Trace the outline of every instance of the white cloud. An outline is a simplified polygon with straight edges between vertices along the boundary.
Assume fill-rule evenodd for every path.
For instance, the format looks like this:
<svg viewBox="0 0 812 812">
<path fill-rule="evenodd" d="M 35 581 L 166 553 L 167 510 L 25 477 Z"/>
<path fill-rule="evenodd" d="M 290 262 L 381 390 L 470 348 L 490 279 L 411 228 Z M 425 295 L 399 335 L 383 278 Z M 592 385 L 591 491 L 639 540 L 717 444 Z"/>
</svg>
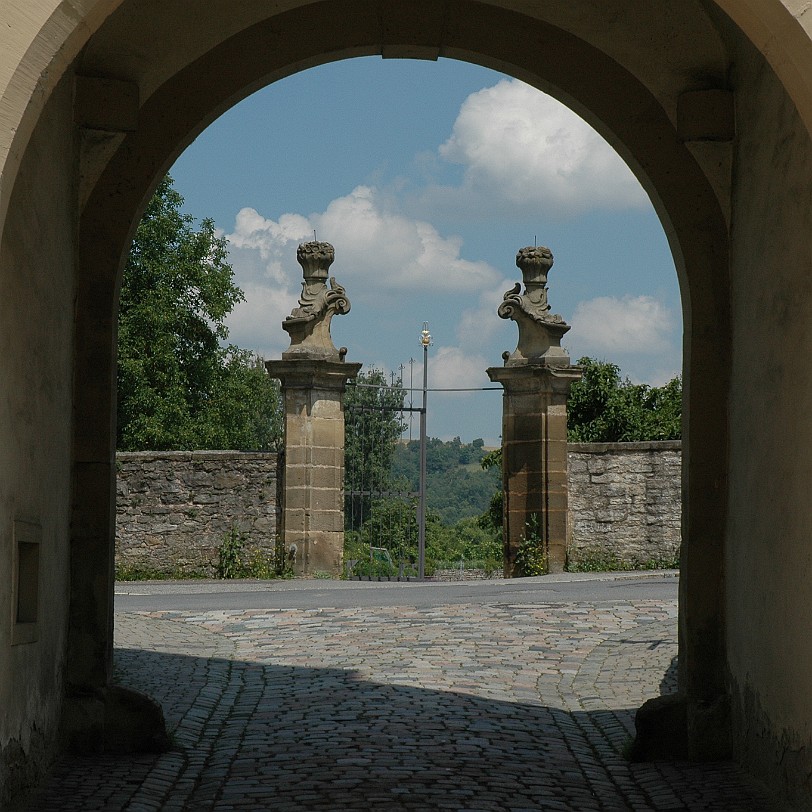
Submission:
<svg viewBox="0 0 812 812">
<path fill-rule="evenodd" d="M 595 355 L 602 357 L 618 353 L 641 355 L 655 355 L 669 352 L 672 348 L 675 320 L 672 314 L 662 303 L 650 296 L 635 296 L 627 295 L 621 298 L 600 297 L 578 303 L 572 319 L 572 330 L 564 341 L 579 346 L 579 354 Z"/>
<path fill-rule="evenodd" d="M 449 440 L 456 436 L 463 436 L 470 440 L 477 436 L 483 436 L 488 446 L 499 446 L 498 438 L 501 425 L 501 392 L 480 390 L 495 387 L 486 374 L 487 367 L 501 364 L 501 359 L 496 362 L 480 354 L 456 346 L 442 346 L 430 349 L 428 369 L 428 381 L 430 389 L 468 389 L 473 391 L 458 392 L 436 391 L 429 393 L 428 420 L 428 431 L 431 436 Z M 418 373 L 417 364 L 415 371 L 416 380 L 422 381 L 422 363 Z M 415 402 L 419 402 L 420 394 L 415 392 Z"/>
<path fill-rule="evenodd" d="M 288 283 L 300 280 L 300 271 L 295 259 L 296 245 L 311 238 L 315 229 L 319 238 L 333 243 L 336 247 L 335 273 L 340 283 L 353 282 L 374 285 L 377 292 L 421 289 L 440 292 L 453 290 L 462 285 L 471 286 L 491 285 L 499 276 L 487 262 L 472 262 L 461 257 L 462 238 L 455 236 L 444 237 L 428 222 L 407 217 L 392 210 L 380 192 L 370 186 L 358 186 L 350 194 L 333 200 L 324 212 L 304 217 L 298 214 L 284 214 L 276 221 L 265 218 L 252 209 L 242 209 L 237 216 L 233 233 L 227 235 L 231 248 L 231 257 L 240 283 L 243 278 Z M 362 287 L 347 290 L 351 298 L 363 294 Z"/>
<path fill-rule="evenodd" d="M 283 285 L 290 280 L 286 262 L 291 256 L 285 256 L 287 247 L 309 239 L 312 234 L 312 229 L 309 219 L 297 214 L 283 214 L 277 222 L 265 218 L 252 208 L 243 208 L 236 216 L 234 231 L 227 235 L 231 259 L 242 278 L 250 278 L 256 281 L 264 278 Z M 295 263 L 295 247 L 292 256 Z"/>
<path fill-rule="evenodd" d="M 503 299 L 503 292 L 513 287 L 514 280 L 503 279 L 481 293 L 476 307 L 466 309 L 461 313 L 457 328 L 457 339 L 463 345 L 481 347 L 492 345 L 494 336 L 504 327 L 504 321 L 498 317 L 497 310 Z"/>
<path fill-rule="evenodd" d="M 315 230 L 319 238 L 334 243 L 337 258 L 331 269 L 340 284 L 345 286 L 351 302 L 383 308 L 400 306 L 398 300 L 404 293 L 436 295 L 498 287 L 499 273 L 486 262 L 472 262 L 461 257 L 462 239 L 456 236 L 443 236 L 429 222 L 408 217 L 395 211 L 383 194 L 370 186 L 358 186 L 348 195 L 333 200 L 324 211 L 305 217 L 299 214 L 284 214 L 277 220 L 266 218 L 252 208 L 242 209 L 237 215 L 232 233 L 226 235 L 236 283 L 245 291 L 247 301 L 237 306 L 228 321 L 232 341 L 248 347 L 286 347 L 280 323 L 295 305 L 300 290 L 301 270 L 296 261 L 296 248 L 299 243 L 311 239 Z"/>
<path fill-rule="evenodd" d="M 296 304 L 298 293 L 282 286 L 257 284 L 243 282 L 241 286 L 245 294 L 245 301 L 238 303 L 226 321 L 229 331 L 228 341 L 241 347 L 251 349 L 267 359 L 277 358 L 289 345 L 289 335 L 282 330 L 281 323 Z"/>
<path fill-rule="evenodd" d="M 448 205 L 453 198 L 465 199 L 464 208 L 493 207 L 503 204 L 522 209 L 533 208 L 537 214 L 572 215 L 594 208 L 621 209 L 645 205 L 648 199 L 633 174 L 614 151 L 590 126 L 559 102 L 520 81 L 506 79 L 493 86 L 471 94 L 462 105 L 450 137 L 439 149 L 441 157 L 464 167 L 464 179 L 461 188 L 436 187 L 427 192 L 422 201 L 433 206 Z"/>
<path fill-rule="evenodd" d="M 489 385 L 489 380 L 485 371 L 488 366 L 492 366 L 483 355 L 475 354 L 467 354 L 461 347 L 443 346 L 433 351 L 429 360 L 428 369 L 429 387 L 434 388 L 475 388 Z"/>
</svg>

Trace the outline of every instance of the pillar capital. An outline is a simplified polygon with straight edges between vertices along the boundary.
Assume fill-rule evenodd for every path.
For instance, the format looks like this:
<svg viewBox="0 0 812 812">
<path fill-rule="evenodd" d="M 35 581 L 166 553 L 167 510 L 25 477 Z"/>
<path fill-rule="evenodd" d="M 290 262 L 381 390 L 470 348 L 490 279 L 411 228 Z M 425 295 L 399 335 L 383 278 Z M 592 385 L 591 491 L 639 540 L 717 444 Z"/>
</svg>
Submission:
<svg viewBox="0 0 812 812">
<path fill-rule="evenodd" d="M 561 367 L 550 366 L 543 364 L 527 364 L 513 366 L 507 365 L 500 367 L 490 367 L 486 371 L 491 381 L 502 385 L 506 394 L 545 394 L 566 398 L 573 383 L 580 379 L 582 374 L 580 367 L 568 365 Z"/>
<path fill-rule="evenodd" d="M 284 389 L 317 389 L 344 393 L 348 381 L 356 378 L 363 364 L 301 357 L 299 358 L 267 361 L 264 366 L 271 377 L 279 380 Z"/>
</svg>

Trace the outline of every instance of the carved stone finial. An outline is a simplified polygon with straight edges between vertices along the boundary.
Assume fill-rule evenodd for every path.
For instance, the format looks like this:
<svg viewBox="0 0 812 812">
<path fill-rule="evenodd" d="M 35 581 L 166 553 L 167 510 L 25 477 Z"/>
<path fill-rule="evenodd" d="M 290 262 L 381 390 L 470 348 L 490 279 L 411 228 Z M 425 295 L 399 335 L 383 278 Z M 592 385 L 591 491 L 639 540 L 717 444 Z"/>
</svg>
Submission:
<svg viewBox="0 0 812 812">
<path fill-rule="evenodd" d="M 320 280 L 325 281 L 328 277 L 329 268 L 334 261 L 335 257 L 334 247 L 329 243 L 323 242 L 307 242 L 299 245 L 297 249 L 297 261 L 301 265 L 306 283 Z"/>
<path fill-rule="evenodd" d="M 544 288 L 547 282 L 547 275 L 554 262 L 553 254 L 550 249 L 544 246 L 529 246 L 518 250 L 516 258 L 516 265 L 522 272 L 525 286 L 538 285 Z"/>
<path fill-rule="evenodd" d="M 505 362 L 507 366 L 523 365 L 528 363 L 552 366 L 568 366 L 570 361 L 569 356 L 560 346 L 561 338 L 570 328 L 560 315 L 550 313 L 546 286 L 548 273 L 554 262 L 553 255 L 549 248 L 542 246 L 528 246 L 518 251 L 515 262 L 522 272 L 525 289 L 521 294 L 521 282 L 505 293 L 497 312 L 500 317 L 516 321 L 519 331 L 519 341 L 516 349 Z"/>
<path fill-rule="evenodd" d="M 283 359 L 300 358 L 344 360 L 339 351 L 334 345 L 330 335 L 330 323 L 334 314 L 344 315 L 349 312 L 351 306 L 344 288 L 337 284 L 334 277 L 329 277 L 330 289 L 324 284 L 335 255 L 333 246 L 327 242 L 314 242 L 299 244 L 297 251 L 297 260 L 302 268 L 303 275 L 302 292 L 298 304 L 281 325 L 291 336 L 291 345 L 282 355 Z"/>
</svg>

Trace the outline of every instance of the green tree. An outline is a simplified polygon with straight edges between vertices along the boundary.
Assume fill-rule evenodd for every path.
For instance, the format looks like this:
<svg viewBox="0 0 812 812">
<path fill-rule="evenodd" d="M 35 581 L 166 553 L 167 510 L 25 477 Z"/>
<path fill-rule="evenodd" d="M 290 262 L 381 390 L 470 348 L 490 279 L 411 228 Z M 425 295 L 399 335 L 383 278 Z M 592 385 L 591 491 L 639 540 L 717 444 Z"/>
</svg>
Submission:
<svg viewBox="0 0 812 812">
<path fill-rule="evenodd" d="M 491 471 L 497 473 L 499 478 L 499 488 L 491 495 L 487 511 L 478 518 L 478 525 L 485 530 L 497 530 L 501 532 L 503 521 L 503 492 L 501 478 L 502 448 L 487 453 L 480 462 L 481 467 L 486 471 Z"/>
<path fill-rule="evenodd" d="M 345 394 L 345 488 L 346 494 L 345 519 L 347 530 L 359 530 L 370 514 L 374 494 L 394 490 L 408 490 L 408 485 L 402 482 L 394 483 L 392 476 L 392 462 L 399 437 L 405 427 L 400 410 L 404 405 L 405 391 L 400 380 L 388 381 L 384 372 L 374 369 L 359 375 L 354 384 L 348 385 Z"/>
<path fill-rule="evenodd" d="M 282 430 L 278 386 L 267 375 L 260 360 L 250 352 L 221 344 L 229 335 L 224 320 L 244 294 L 233 282 L 233 271 L 227 260 L 226 240 L 217 236 L 213 221 L 205 219 L 196 230 L 192 217 L 181 212 L 183 201 L 168 175 L 160 184 L 139 224 L 124 273 L 119 312 L 118 363 L 118 448 L 125 450 L 154 450 L 227 448 L 264 450 L 276 447 Z"/>
<path fill-rule="evenodd" d="M 682 390 L 680 377 L 675 377 L 662 387 L 652 387 L 642 384 L 634 384 L 627 378 L 621 379 L 619 366 L 608 362 L 585 357 L 576 362 L 583 368 L 583 378 L 573 385 L 568 400 L 568 439 L 572 442 L 626 442 L 679 439 L 681 435 Z"/>
<path fill-rule="evenodd" d="M 480 514 L 487 503 L 499 477 L 498 471 L 482 470 L 479 463 L 484 454 L 484 443 L 481 439 L 470 444 L 462 443 L 458 436 L 449 442 L 430 437 L 427 443 L 427 507 L 436 510 L 445 524 L 452 525 L 464 518 Z M 405 479 L 409 484 L 410 490 L 417 491 L 419 484 L 419 442 L 415 440 L 396 446 L 393 462 L 393 474 L 396 479 Z"/>
</svg>

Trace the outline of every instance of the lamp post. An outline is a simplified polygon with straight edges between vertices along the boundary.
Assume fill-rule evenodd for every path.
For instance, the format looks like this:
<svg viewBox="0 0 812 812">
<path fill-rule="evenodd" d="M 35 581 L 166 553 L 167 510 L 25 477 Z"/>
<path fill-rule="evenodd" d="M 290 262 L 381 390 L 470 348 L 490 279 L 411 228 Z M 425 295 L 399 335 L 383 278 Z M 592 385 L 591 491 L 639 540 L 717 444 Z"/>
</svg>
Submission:
<svg viewBox="0 0 812 812">
<path fill-rule="evenodd" d="M 427 369 L 428 349 L 432 342 L 432 337 L 428 328 L 428 323 L 424 321 L 419 340 L 423 350 L 423 374 L 422 403 L 420 411 L 420 463 L 418 517 L 418 578 L 423 581 L 425 574 L 425 544 L 426 514 L 426 488 L 427 466 L 426 456 L 427 446 L 426 428 L 427 408 Z"/>
</svg>

